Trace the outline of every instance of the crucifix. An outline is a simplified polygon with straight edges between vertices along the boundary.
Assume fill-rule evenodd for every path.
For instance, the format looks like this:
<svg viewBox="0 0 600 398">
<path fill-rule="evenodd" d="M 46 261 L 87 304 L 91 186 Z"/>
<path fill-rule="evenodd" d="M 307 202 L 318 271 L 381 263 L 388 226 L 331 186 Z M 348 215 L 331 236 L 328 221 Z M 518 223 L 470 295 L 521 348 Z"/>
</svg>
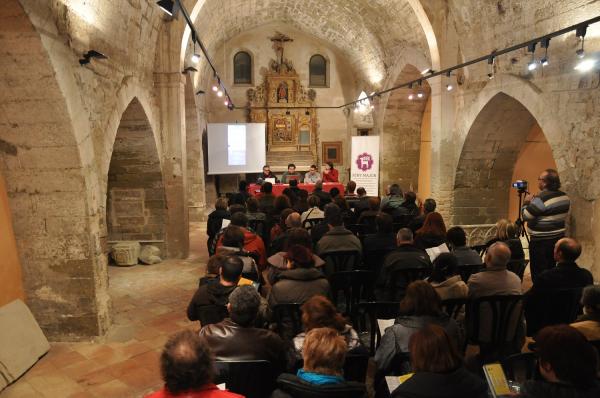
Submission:
<svg viewBox="0 0 600 398">
<path fill-rule="evenodd" d="M 275 51 L 279 56 L 279 65 L 280 67 L 283 63 L 284 58 L 283 57 L 284 47 L 284 43 L 294 41 L 290 37 L 286 35 L 279 32 L 276 32 L 275 36 L 274 36 L 269 39 L 274 43 L 273 47 Z"/>
</svg>

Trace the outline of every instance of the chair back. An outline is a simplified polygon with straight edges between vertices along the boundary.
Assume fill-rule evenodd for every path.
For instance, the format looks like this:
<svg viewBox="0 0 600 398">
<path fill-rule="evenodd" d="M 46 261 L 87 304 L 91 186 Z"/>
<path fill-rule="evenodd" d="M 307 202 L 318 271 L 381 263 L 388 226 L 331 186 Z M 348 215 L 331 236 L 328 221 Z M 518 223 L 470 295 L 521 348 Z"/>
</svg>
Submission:
<svg viewBox="0 0 600 398">
<path fill-rule="evenodd" d="M 368 397 L 366 388 L 364 384 L 350 381 L 342 384 L 332 384 L 318 385 L 298 380 L 297 376 L 286 374 L 282 374 L 277 381 L 278 390 L 276 391 L 277 397 L 310 398 L 364 398 Z"/>
<path fill-rule="evenodd" d="M 516 260 L 511 260 L 507 265 L 507 269 L 512 272 L 519 276 L 519 277 L 522 281 L 524 273 L 528 260 L 522 259 L 518 259 Z"/>
<path fill-rule="evenodd" d="M 525 315 L 527 322 L 527 336 L 533 336 L 545 326 L 560 324 L 568 324 L 573 323 L 581 312 L 582 308 L 580 301 L 582 293 L 582 288 L 560 289 L 534 289 L 525 296 Z"/>
<path fill-rule="evenodd" d="M 388 301 L 400 301 L 404 296 L 407 286 L 411 283 L 418 280 L 423 280 L 431 275 L 431 268 L 420 267 L 414 268 L 395 267 L 396 263 L 393 263 L 388 266 L 393 269 L 390 273 L 389 280 L 386 282 L 384 295 Z"/>
<path fill-rule="evenodd" d="M 318 224 L 324 220 L 323 218 L 307 218 L 309 219 L 305 219 L 302 225 L 304 229 L 305 229 L 310 232 L 313 227 Z"/>
<path fill-rule="evenodd" d="M 215 366 L 217 373 L 215 380 L 215 384 L 225 383 L 228 390 L 235 393 L 242 395 L 247 398 L 260 398 L 269 397 L 276 387 L 276 381 L 279 373 L 269 361 L 261 360 L 249 360 L 245 361 L 216 361 Z"/>
<path fill-rule="evenodd" d="M 331 286 L 332 301 L 339 311 L 350 316 L 355 324 L 358 307 L 358 303 L 362 301 L 369 301 L 373 299 L 374 281 L 374 273 L 370 271 L 360 270 L 346 271 L 333 273 L 329 278 L 330 288 Z"/>
<path fill-rule="evenodd" d="M 229 316 L 226 306 L 213 304 L 210 304 L 197 307 L 198 311 L 198 319 L 202 327 L 206 326 L 205 325 L 218 323 L 222 321 Z"/>
<path fill-rule="evenodd" d="M 408 228 L 410 224 L 415 217 L 414 215 L 408 214 L 402 214 L 400 215 L 393 215 L 393 222 L 396 229 L 397 227 L 396 233 L 399 229 L 404 228 Z"/>
<path fill-rule="evenodd" d="M 344 376 L 345 380 L 358 382 L 365 383 L 368 368 L 369 358 L 370 358 L 369 354 L 364 347 L 361 347 L 364 352 L 359 353 L 350 351 L 346 356 L 344 367 Z"/>
<path fill-rule="evenodd" d="M 472 274 L 477 273 L 483 270 L 486 267 L 482 264 L 474 264 L 470 265 L 458 265 L 457 270 L 462 280 L 466 283 Z"/>
<path fill-rule="evenodd" d="M 442 301 L 442 309 L 447 315 L 456 320 L 466 311 L 466 307 L 469 302 L 469 298 L 457 298 L 453 299 L 447 299 Z"/>
<path fill-rule="evenodd" d="M 262 220 L 252 219 L 248 221 L 248 227 L 250 228 L 258 235 L 264 240 L 266 235 L 269 233 L 266 220 Z"/>
<path fill-rule="evenodd" d="M 536 374 L 537 370 L 537 357 L 535 353 L 531 352 L 524 352 L 511 355 L 503 359 L 501 362 L 502 367 L 508 380 L 511 380 L 521 384 L 527 380 L 532 380 Z"/>
<path fill-rule="evenodd" d="M 470 246 L 471 249 L 477 252 L 480 256 L 486 251 L 487 247 L 487 245 L 485 244 L 480 244 L 482 245 L 478 245 Z"/>
<path fill-rule="evenodd" d="M 590 340 L 589 343 L 593 345 L 596 349 L 598 353 L 599 357 L 600 355 L 600 340 Z"/>
<path fill-rule="evenodd" d="M 363 259 L 362 264 L 364 269 L 372 271 L 375 273 L 376 278 L 379 276 L 384 260 L 387 255 L 395 249 L 381 249 L 369 250 L 368 248 L 364 248 L 363 253 Z"/>
<path fill-rule="evenodd" d="M 359 231 L 363 234 L 376 233 L 377 231 L 376 220 L 376 216 L 367 216 L 363 217 L 360 224 L 358 225 L 361 225 L 361 231 Z"/>
<path fill-rule="evenodd" d="M 369 347 L 371 355 L 375 354 L 376 349 L 379 345 L 382 336 L 382 332 L 379 328 L 377 320 L 380 319 L 396 319 L 400 314 L 399 302 L 368 301 L 370 302 L 362 302 L 358 303 L 358 320 L 354 325 L 357 332 L 362 333 L 369 332 L 370 339 L 370 343 Z"/>
<path fill-rule="evenodd" d="M 280 336 L 285 340 L 290 340 L 303 330 L 302 320 L 301 303 L 281 303 L 283 304 L 278 304 L 272 307 L 272 314 L 277 326 L 277 330 Z"/>
<path fill-rule="evenodd" d="M 336 272 L 349 271 L 359 268 L 361 263 L 361 252 L 352 250 L 354 251 L 334 251 L 320 254 L 320 257 L 326 262 L 323 268 L 326 275 L 330 275 Z"/>
</svg>

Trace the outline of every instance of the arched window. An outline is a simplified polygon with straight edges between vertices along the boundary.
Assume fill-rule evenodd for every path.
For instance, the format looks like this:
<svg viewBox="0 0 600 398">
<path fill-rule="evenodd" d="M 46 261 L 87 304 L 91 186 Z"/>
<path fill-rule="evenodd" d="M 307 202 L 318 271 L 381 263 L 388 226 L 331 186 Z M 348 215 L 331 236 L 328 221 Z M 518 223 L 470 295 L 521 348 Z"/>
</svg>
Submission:
<svg viewBox="0 0 600 398">
<path fill-rule="evenodd" d="M 236 53 L 233 60 L 234 64 L 234 84 L 252 84 L 252 69 L 251 56 L 247 52 L 241 51 Z"/>
<path fill-rule="evenodd" d="M 311 57 L 309 63 L 309 86 L 318 87 L 327 87 L 327 61 L 322 55 L 316 54 Z"/>
</svg>

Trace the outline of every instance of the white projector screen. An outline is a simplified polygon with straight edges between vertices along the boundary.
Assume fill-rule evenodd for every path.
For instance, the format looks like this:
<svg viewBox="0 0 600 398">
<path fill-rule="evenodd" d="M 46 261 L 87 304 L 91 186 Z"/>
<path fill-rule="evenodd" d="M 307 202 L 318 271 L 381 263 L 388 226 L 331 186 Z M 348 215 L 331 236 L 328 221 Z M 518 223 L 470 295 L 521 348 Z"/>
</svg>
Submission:
<svg viewBox="0 0 600 398">
<path fill-rule="evenodd" d="M 208 157 L 209 175 L 224 174 L 253 173 L 260 173 L 266 161 L 265 130 L 265 123 L 217 123 L 213 124 L 208 124 L 207 130 L 208 134 Z"/>
</svg>

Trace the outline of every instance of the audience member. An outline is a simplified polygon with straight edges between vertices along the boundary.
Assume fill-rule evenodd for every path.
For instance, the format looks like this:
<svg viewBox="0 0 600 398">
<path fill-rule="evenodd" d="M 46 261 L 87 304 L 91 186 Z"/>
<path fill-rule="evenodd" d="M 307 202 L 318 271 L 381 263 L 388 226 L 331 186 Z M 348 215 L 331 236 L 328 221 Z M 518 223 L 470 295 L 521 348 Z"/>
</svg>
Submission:
<svg viewBox="0 0 600 398">
<path fill-rule="evenodd" d="M 394 358 L 399 354 L 409 352 L 409 340 L 414 333 L 431 323 L 436 324 L 444 328 L 454 343 L 460 346 L 460 334 L 458 326 L 455 321 L 443 312 L 441 308 L 441 301 L 439 296 L 430 284 L 425 281 L 415 281 L 408 286 L 405 296 L 400 303 L 400 310 L 401 314 L 395 321 L 394 325 L 386 329 L 374 358 L 379 370 L 399 372 L 403 369 L 390 369 L 394 362 Z M 408 364 L 400 365 L 406 368 Z"/>
<path fill-rule="evenodd" d="M 361 343 L 357 333 L 338 311 L 335 306 L 326 297 L 319 295 L 315 295 L 304 303 L 301 308 L 302 314 L 302 322 L 304 331 L 293 338 L 294 347 L 299 358 L 302 356 L 302 350 L 307 332 L 313 329 L 318 328 L 326 327 L 334 329 L 346 340 L 347 350 L 352 350 L 360 347 Z"/>
<path fill-rule="evenodd" d="M 323 191 L 323 182 L 318 180 L 315 184 L 314 191 L 313 189 L 312 195 L 317 196 L 319 199 L 319 205 L 321 209 L 325 209 L 324 208 L 327 204 L 332 202 L 332 200 L 331 195 L 327 192 Z"/>
<path fill-rule="evenodd" d="M 351 398 L 365 398 L 367 393 L 364 384 L 344 380 L 343 369 L 347 349 L 347 345 L 343 337 L 339 335 L 337 331 L 331 328 L 316 328 L 309 331 L 306 335 L 303 348 L 304 367 L 298 371 L 297 375 L 283 374 L 278 378 L 278 388 L 270 397 L 275 398 L 320 397 L 329 396 Z"/>
<path fill-rule="evenodd" d="M 365 235 L 363 241 L 363 246 L 369 250 L 392 250 L 396 248 L 396 238 L 393 231 L 393 218 L 388 214 L 384 213 L 380 213 L 375 217 L 376 233 Z"/>
<path fill-rule="evenodd" d="M 288 188 L 284 188 L 282 192 L 282 196 L 284 196 L 288 199 L 291 206 L 292 207 L 297 203 L 298 199 L 298 198 L 296 194 L 291 188 L 292 187 L 286 187 Z M 291 181 L 295 181 L 297 180 L 293 180 Z"/>
<path fill-rule="evenodd" d="M 160 390 L 145 397 L 148 398 L 238 398 L 243 398 L 243 396 L 219 389 L 213 382 L 214 373 L 213 364 L 213 356 L 206 341 L 190 330 L 183 330 L 171 336 L 165 345 L 160 358 L 160 366 L 164 387 Z"/>
<path fill-rule="evenodd" d="M 330 195 L 332 199 L 333 200 L 339 196 L 340 194 L 340 190 L 336 187 L 332 187 L 329 192 Z"/>
<path fill-rule="evenodd" d="M 367 199 L 368 209 L 362 211 L 357 221 L 359 224 L 372 225 L 374 226 L 374 221 L 376 216 L 380 213 L 379 209 L 380 209 L 380 197 L 371 197 Z"/>
<path fill-rule="evenodd" d="M 268 330 L 254 327 L 255 321 L 258 315 L 261 304 L 260 296 L 255 289 L 249 286 L 243 286 L 238 288 L 230 294 L 227 309 L 230 317 L 218 323 L 205 326 L 200 330 L 200 334 L 211 348 L 217 361 L 267 360 L 277 369 L 281 372 L 285 370 L 286 364 L 285 347 L 284 343 L 279 336 Z"/>
<path fill-rule="evenodd" d="M 233 256 L 226 256 L 219 269 L 219 283 L 208 283 L 199 287 L 193 296 L 187 308 L 187 316 L 190 321 L 200 321 L 201 326 L 213 323 L 217 323 L 224 319 L 227 315 L 226 306 L 229 300 L 229 296 L 236 288 L 241 276 L 243 268 L 243 263 L 240 258 Z"/>
<path fill-rule="evenodd" d="M 255 197 L 251 197 L 246 200 L 247 212 L 246 214 L 249 221 L 255 220 L 260 221 L 266 221 L 266 214 L 259 211 L 259 201 Z"/>
<path fill-rule="evenodd" d="M 311 238 L 315 247 L 320 239 L 330 230 L 330 219 L 341 218 L 341 212 L 338 206 L 333 203 L 330 203 L 324 207 L 324 219 L 319 223 L 311 228 L 310 231 Z"/>
<path fill-rule="evenodd" d="M 574 238 L 562 238 L 556 242 L 554 249 L 554 258 L 557 265 L 540 273 L 534 283 L 534 289 L 555 289 L 578 288 L 593 284 L 593 275 L 586 269 L 579 267 L 576 262 L 582 251 L 581 245 Z"/>
<path fill-rule="evenodd" d="M 230 226 L 235 226 L 240 227 L 244 235 L 244 244 L 243 249 L 247 252 L 252 253 L 258 257 L 258 265 L 261 271 L 266 265 L 266 251 L 264 243 L 261 237 L 248 229 L 248 219 L 245 213 L 238 212 L 232 215 Z M 213 247 L 211 247 L 212 251 L 209 248 L 209 253 L 214 254 L 217 248 L 222 245 L 222 237 L 227 228 L 221 231 L 214 239 Z"/>
<path fill-rule="evenodd" d="M 250 195 L 247 191 L 248 183 L 244 180 L 240 180 L 238 184 L 238 192 L 237 192 L 230 196 L 229 203 L 230 206 L 236 204 L 245 206 L 247 200 L 250 196 Z"/>
<path fill-rule="evenodd" d="M 381 200 L 380 209 L 383 211 L 392 211 L 397 208 L 401 207 L 404 201 L 402 190 L 398 184 L 392 184 L 387 187 L 387 195 Z"/>
<path fill-rule="evenodd" d="M 250 278 L 254 280 L 258 280 L 258 269 L 256 263 L 250 254 L 243 249 L 244 245 L 244 233 L 240 227 L 232 225 L 225 229 L 222 240 L 222 245 L 217 250 L 217 254 L 227 255 L 227 254 L 235 256 L 241 259 L 244 265 L 242 273 Z"/>
<path fill-rule="evenodd" d="M 321 176 L 319 172 L 317 170 L 317 166 L 313 164 L 313 165 L 310 166 L 309 171 L 305 174 L 304 179 L 304 183 L 307 184 L 314 184 L 321 180 Z"/>
<path fill-rule="evenodd" d="M 522 212 L 522 218 L 527 224 L 527 228 L 530 238 L 529 247 L 531 276 L 535 285 L 538 276 L 542 272 L 555 266 L 554 255 L 554 247 L 557 241 L 565 236 L 565 224 L 570 206 L 570 200 L 566 193 L 560 191 L 561 183 L 557 171 L 553 169 L 547 169 L 538 177 L 538 187 L 540 191 L 535 197 L 529 194 L 525 197 Z"/>
<path fill-rule="evenodd" d="M 446 237 L 452 252 L 455 256 L 459 266 L 464 265 L 480 265 L 482 262 L 480 255 L 474 250 L 466 246 L 467 240 L 465 231 L 459 226 L 451 227 L 447 232 Z"/>
<path fill-rule="evenodd" d="M 444 221 L 440 213 L 432 212 L 427 215 L 422 227 L 417 231 L 414 239 L 415 245 L 423 249 L 440 246 L 446 242 L 446 229 Z"/>
<path fill-rule="evenodd" d="M 585 335 L 588 340 L 593 341 L 600 341 L 600 286 L 591 285 L 584 288 L 582 293 L 581 304 L 582 305 L 584 314 L 579 317 L 576 322 L 570 325 Z"/>
<path fill-rule="evenodd" d="M 300 214 L 297 213 L 290 209 L 288 209 L 292 211 L 288 213 L 287 210 L 282 213 L 281 218 L 288 214 L 286 218 L 285 219 L 284 228 L 282 232 L 274 238 L 272 239 L 270 249 L 270 255 L 281 251 L 287 246 L 287 242 L 289 235 L 289 230 L 293 228 L 301 228 L 302 226 Z"/>
<path fill-rule="evenodd" d="M 458 273 L 458 262 L 455 255 L 452 253 L 442 253 L 437 256 L 433 262 L 433 268 L 432 273 L 428 280 L 429 282 L 436 291 L 442 300 L 453 299 L 467 298 L 468 294 L 468 286 L 462 281 L 461 277 Z"/>
<path fill-rule="evenodd" d="M 279 251 L 268 258 L 269 267 L 266 279 L 272 285 L 281 271 L 285 271 L 287 268 L 287 260 L 286 255 L 289 248 L 295 245 L 300 245 L 305 247 L 312 252 L 312 242 L 308 231 L 302 228 L 290 228 L 288 231 L 288 236 L 283 249 L 284 251 Z M 320 268 L 326 263 L 322 259 L 313 253 L 312 255 L 315 263 L 315 267 Z"/>
<path fill-rule="evenodd" d="M 483 380 L 467 370 L 464 366 L 455 342 L 451 339 L 443 328 L 435 324 L 429 324 L 412 334 L 409 341 L 410 361 L 413 375 L 392 392 L 392 398 L 456 398 L 460 397 L 479 398 L 488 398 L 488 386 Z"/>
<path fill-rule="evenodd" d="M 295 196 L 297 201 L 297 199 L 299 199 L 301 191 L 302 192 L 306 192 L 307 194 L 307 191 L 298 187 L 299 181 L 296 179 L 292 179 L 289 183 L 289 189 Z M 292 203 L 295 204 L 295 202 Z"/>
<path fill-rule="evenodd" d="M 302 214 L 309 209 L 308 198 L 309 198 L 308 193 L 307 191 L 303 189 L 299 189 L 299 190 L 298 194 L 297 192 L 298 200 L 294 206 L 293 205 L 294 210 L 300 214 Z"/>
<path fill-rule="evenodd" d="M 407 286 L 407 281 L 401 278 L 396 279 L 396 284 L 394 287 L 391 276 L 395 271 L 403 269 L 431 268 L 430 258 L 424 250 L 415 246 L 413 242 L 413 235 L 411 230 L 407 228 L 401 228 L 396 235 L 397 248 L 387 255 L 384 260 L 380 275 L 377 280 L 378 291 L 377 296 L 382 299 L 392 301 L 402 297 Z"/>
<path fill-rule="evenodd" d="M 409 228 L 415 233 L 422 227 L 424 222 L 427 215 L 435 211 L 437 205 L 435 200 L 431 198 L 427 198 L 423 204 L 423 210 L 424 210 L 423 214 L 415 217 L 411 222 Z"/>
<path fill-rule="evenodd" d="M 345 193 L 344 195 L 348 202 L 349 201 L 354 200 L 358 198 L 357 194 L 355 193 L 356 187 L 357 186 L 355 181 L 350 180 L 346 185 Z"/>
<path fill-rule="evenodd" d="M 325 221 L 329 224 L 329 231 L 325 233 L 316 245 L 316 253 L 320 255 L 326 253 L 341 251 L 362 251 L 362 246 L 360 240 L 349 230 L 344 227 L 341 211 L 338 206 L 334 204 L 331 204 L 326 207 L 325 213 L 326 217 Z"/>
<path fill-rule="evenodd" d="M 305 220 L 310 219 L 324 219 L 324 212 L 319 208 L 320 200 L 318 196 L 313 196 L 308 197 L 308 203 L 309 209 L 301 214 L 301 221 L 303 224 Z"/>
<path fill-rule="evenodd" d="M 215 206 L 215 210 L 209 214 L 207 221 L 207 231 L 208 239 L 207 244 L 209 248 L 212 244 L 217 233 L 222 229 L 223 221 L 225 219 L 230 220 L 230 214 L 228 208 L 227 198 L 221 197 L 216 200 Z"/>
<path fill-rule="evenodd" d="M 261 186 L 260 192 L 261 192 L 258 198 L 259 202 L 259 207 L 260 211 L 268 215 L 273 213 L 275 198 L 276 198 L 272 191 L 273 185 L 269 182 L 264 182 Z"/>
<path fill-rule="evenodd" d="M 543 380 L 527 380 L 522 387 L 521 396 L 525 398 L 596 398 L 600 396 L 600 389 L 597 377 L 598 367 L 598 354 L 582 333 L 567 325 L 547 326 L 536 335 L 536 353 L 538 357 L 538 368 Z"/>
<path fill-rule="evenodd" d="M 525 256 L 522 244 L 517 234 L 516 225 L 507 219 L 500 219 L 496 224 L 496 233 L 495 237 L 486 243 L 486 248 L 499 241 L 506 243 L 509 247 L 511 251 L 511 261 L 516 260 L 523 260 Z"/>
<path fill-rule="evenodd" d="M 198 287 L 202 286 L 209 283 L 218 283 L 220 279 L 220 269 L 228 254 L 215 254 L 208 259 L 207 266 L 206 274 L 199 279 L 199 283 Z M 237 286 L 252 285 L 253 281 L 240 276 Z"/>
<path fill-rule="evenodd" d="M 474 298 L 497 295 L 516 295 L 521 294 L 521 283 L 520 279 L 517 275 L 506 268 L 511 256 L 509 247 L 504 242 L 496 242 L 488 250 L 485 257 L 485 270 L 471 275 L 468 281 L 469 297 Z"/>
<path fill-rule="evenodd" d="M 322 181 L 325 182 L 339 182 L 339 174 L 338 170 L 335 169 L 333 163 L 331 162 L 326 162 L 323 166 Z"/>
<path fill-rule="evenodd" d="M 288 197 L 284 195 L 280 195 L 280 196 L 275 197 L 273 214 L 278 217 L 284 209 L 291 209 L 292 206 L 290 201 Z"/>
<path fill-rule="evenodd" d="M 402 207 L 406 209 L 406 214 L 411 216 L 415 216 L 415 217 L 419 215 L 419 208 L 416 202 L 417 197 L 415 193 L 416 192 L 408 191 L 404 193 L 404 201 L 401 206 Z"/>
<path fill-rule="evenodd" d="M 289 215 L 295 213 L 293 209 L 289 208 L 285 208 L 278 214 L 279 218 L 279 222 L 272 227 L 270 231 L 270 240 L 272 241 L 280 235 L 286 231 L 287 227 L 286 222 Z"/>
<path fill-rule="evenodd" d="M 345 198 L 341 196 L 335 196 L 334 201 L 333 201 L 340 209 L 342 213 L 342 217 L 343 219 L 344 225 L 348 225 L 355 224 L 357 219 L 356 215 L 354 213 L 350 208 Z"/>
<path fill-rule="evenodd" d="M 357 199 L 352 202 L 352 206 L 357 217 L 360 217 L 361 213 L 364 211 L 369 209 L 369 197 L 367 196 L 365 188 L 361 187 L 360 186 L 357 190 Z"/>
<path fill-rule="evenodd" d="M 330 288 L 329 283 L 322 272 L 314 266 L 315 262 L 311 251 L 306 247 L 299 245 L 294 245 L 289 247 L 288 251 L 286 255 L 287 261 L 287 270 L 280 272 L 273 285 L 268 298 L 269 305 L 272 307 L 277 304 L 282 303 L 303 303 L 311 297 L 318 294 L 326 296 L 330 295 Z"/>
</svg>

